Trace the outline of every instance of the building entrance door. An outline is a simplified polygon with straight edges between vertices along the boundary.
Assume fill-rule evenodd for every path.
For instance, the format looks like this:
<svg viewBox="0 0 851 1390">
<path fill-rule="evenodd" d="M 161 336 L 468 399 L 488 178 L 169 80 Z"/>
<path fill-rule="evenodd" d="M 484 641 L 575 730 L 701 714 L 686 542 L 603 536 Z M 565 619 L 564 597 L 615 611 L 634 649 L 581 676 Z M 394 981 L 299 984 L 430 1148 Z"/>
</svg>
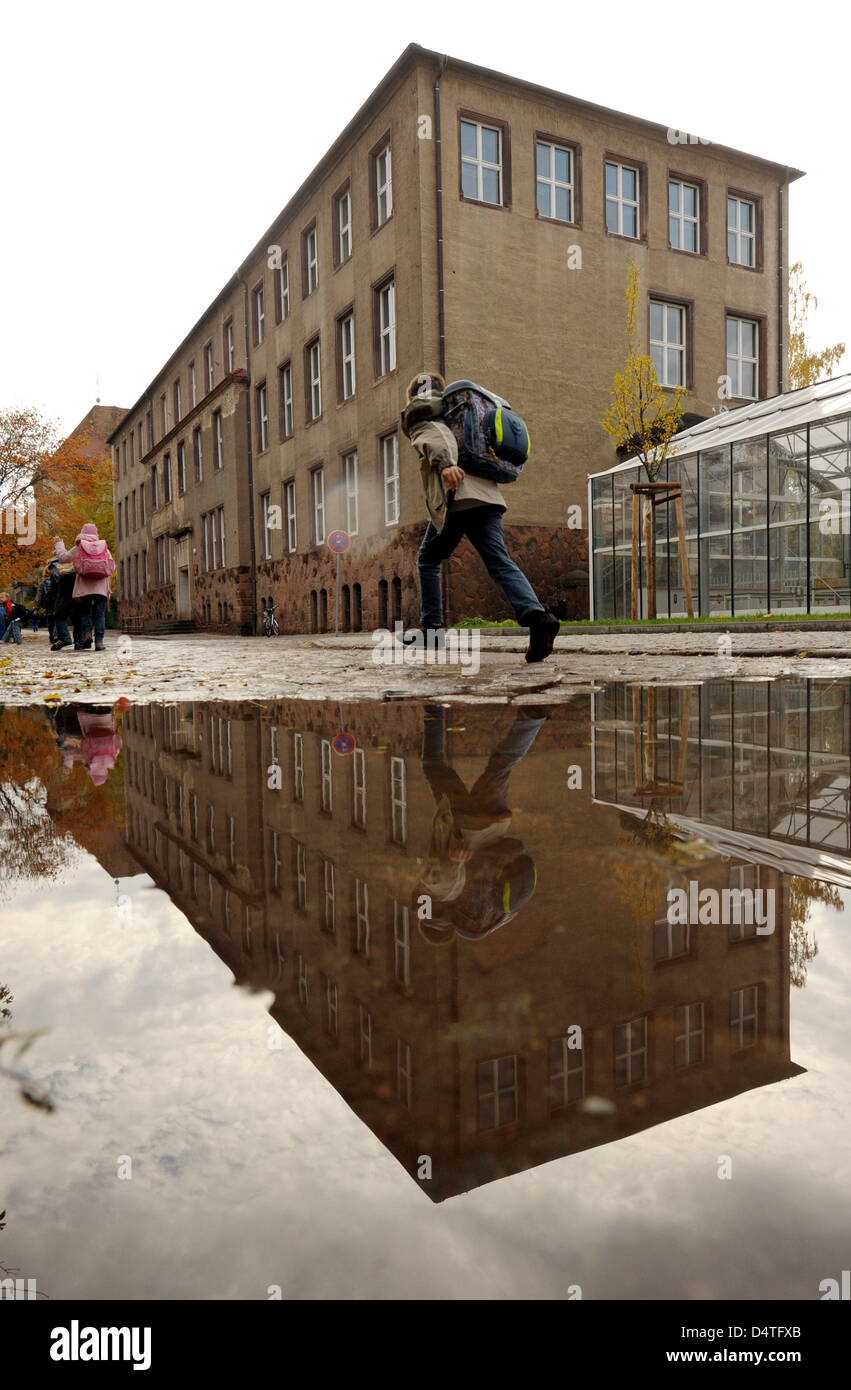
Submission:
<svg viewBox="0 0 851 1390">
<path fill-rule="evenodd" d="M 178 571 L 177 600 L 177 619 L 186 619 L 191 618 L 192 614 L 190 592 L 189 567 L 181 567 Z"/>
</svg>

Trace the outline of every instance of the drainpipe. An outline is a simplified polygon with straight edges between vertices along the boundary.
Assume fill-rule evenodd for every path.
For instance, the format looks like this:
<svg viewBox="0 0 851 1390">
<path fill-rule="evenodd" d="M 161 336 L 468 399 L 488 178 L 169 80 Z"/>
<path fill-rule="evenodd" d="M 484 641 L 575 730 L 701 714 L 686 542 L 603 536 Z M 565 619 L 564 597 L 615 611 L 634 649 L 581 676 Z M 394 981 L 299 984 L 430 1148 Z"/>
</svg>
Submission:
<svg viewBox="0 0 851 1390">
<path fill-rule="evenodd" d="M 448 62 L 448 55 L 443 55 L 433 87 L 434 133 L 435 137 L 436 247 L 437 256 L 439 357 L 438 368 L 441 375 L 445 377 L 446 367 L 445 333 L 445 295 L 443 241 L 443 204 L 440 81 Z M 450 607 L 450 594 L 449 571 L 451 560 L 447 560 L 443 567 L 443 596 L 444 618 L 448 615 Z"/>
<path fill-rule="evenodd" d="M 448 62 L 448 55 L 443 55 L 433 89 L 435 146 L 436 188 L 437 275 L 438 285 L 439 371 L 445 377 L 445 297 L 443 243 L 443 197 L 442 174 L 442 151 L 440 101 L 440 80 Z"/>
<path fill-rule="evenodd" d="M 247 383 L 246 390 L 247 470 L 249 505 L 249 521 L 251 634 L 255 635 L 257 631 L 257 594 L 256 551 L 254 511 L 253 456 L 251 406 L 251 388 L 252 378 L 250 366 L 249 307 L 249 294 L 247 281 L 241 272 L 241 266 L 236 277 L 243 287 L 244 297 L 244 328 Z"/>
<path fill-rule="evenodd" d="M 788 287 L 787 282 L 788 271 L 784 249 L 784 237 L 785 233 L 783 203 L 785 190 L 788 194 L 789 178 L 789 170 L 787 165 L 783 181 L 778 187 L 778 394 L 784 391 L 786 330 L 786 311 Z"/>
</svg>

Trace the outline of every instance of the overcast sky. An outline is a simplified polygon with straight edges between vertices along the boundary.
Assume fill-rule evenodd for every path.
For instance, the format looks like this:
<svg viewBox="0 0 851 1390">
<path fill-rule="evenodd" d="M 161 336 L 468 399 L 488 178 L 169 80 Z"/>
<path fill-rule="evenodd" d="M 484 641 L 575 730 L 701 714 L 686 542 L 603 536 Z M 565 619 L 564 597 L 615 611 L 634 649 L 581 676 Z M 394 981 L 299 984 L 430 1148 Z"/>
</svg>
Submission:
<svg viewBox="0 0 851 1390">
<path fill-rule="evenodd" d="M 129 407 L 407 44 L 413 42 L 808 171 L 791 191 L 791 259 L 803 259 L 810 287 L 822 302 L 812 330 L 818 348 L 851 336 L 851 289 L 845 241 L 851 198 L 844 169 L 848 90 L 845 5 L 831 0 L 808 11 L 783 0 L 712 9 L 636 7 L 633 0 L 586 6 L 554 6 L 551 0 L 506 4 L 439 0 L 407 5 L 368 0 L 356 4 L 288 5 L 262 0 L 223 4 L 220 0 L 147 0 L 146 4 L 76 3 L 5 6 L 0 24 L 3 197 L 0 298 L 0 406 L 32 403 L 69 430 L 84 416 L 99 390 L 102 403 Z"/>
</svg>

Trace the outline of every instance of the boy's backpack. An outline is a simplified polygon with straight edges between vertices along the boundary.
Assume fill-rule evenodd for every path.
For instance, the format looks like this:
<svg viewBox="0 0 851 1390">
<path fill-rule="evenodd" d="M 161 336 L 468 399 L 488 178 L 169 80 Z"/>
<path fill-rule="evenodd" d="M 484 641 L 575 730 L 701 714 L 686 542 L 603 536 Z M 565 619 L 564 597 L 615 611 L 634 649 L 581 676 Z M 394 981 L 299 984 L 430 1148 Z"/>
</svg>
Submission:
<svg viewBox="0 0 851 1390">
<path fill-rule="evenodd" d="M 77 547 L 77 552 L 74 562 L 74 569 L 78 575 L 95 578 L 110 577 L 115 567 L 115 563 L 106 545 L 102 551 L 94 552 L 85 547 L 85 542 L 80 542 Z"/>
<path fill-rule="evenodd" d="M 497 465 L 505 475 L 495 480 L 507 482 L 516 480 L 529 456 L 530 448 L 529 432 L 524 420 L 512 410 L 506 400 L 470 381 L 461 380 L 450 383 L 443 393 L 447 421 L 458 443 L 459 461 L 463 467 L 464 459 Z"/>
</svg>

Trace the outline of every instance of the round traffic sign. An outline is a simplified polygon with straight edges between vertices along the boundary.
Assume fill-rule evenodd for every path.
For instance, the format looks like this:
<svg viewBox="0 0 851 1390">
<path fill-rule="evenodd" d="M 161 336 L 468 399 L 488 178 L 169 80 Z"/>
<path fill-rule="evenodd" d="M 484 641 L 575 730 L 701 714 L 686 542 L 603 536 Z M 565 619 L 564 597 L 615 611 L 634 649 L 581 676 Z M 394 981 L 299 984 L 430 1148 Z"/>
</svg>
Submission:
<svg viewBox="0 0 851 1390">
<path fill-rule="evenodd" d="M 340 530 L 331 532 L 327 538 L 327 543 L 330 549 L 337 553 L 343 552 L 349 548 L 350 542 L 350 538 L 347 532 Z"/>
<path fill-rule="evenodd" d="M 355 738 L 349 733 L 345 732 L 341 732 L 334 738 L 332 746 L 338 754 L 349 754 L 353 752 L 355 745 Z"/>
</svg>

